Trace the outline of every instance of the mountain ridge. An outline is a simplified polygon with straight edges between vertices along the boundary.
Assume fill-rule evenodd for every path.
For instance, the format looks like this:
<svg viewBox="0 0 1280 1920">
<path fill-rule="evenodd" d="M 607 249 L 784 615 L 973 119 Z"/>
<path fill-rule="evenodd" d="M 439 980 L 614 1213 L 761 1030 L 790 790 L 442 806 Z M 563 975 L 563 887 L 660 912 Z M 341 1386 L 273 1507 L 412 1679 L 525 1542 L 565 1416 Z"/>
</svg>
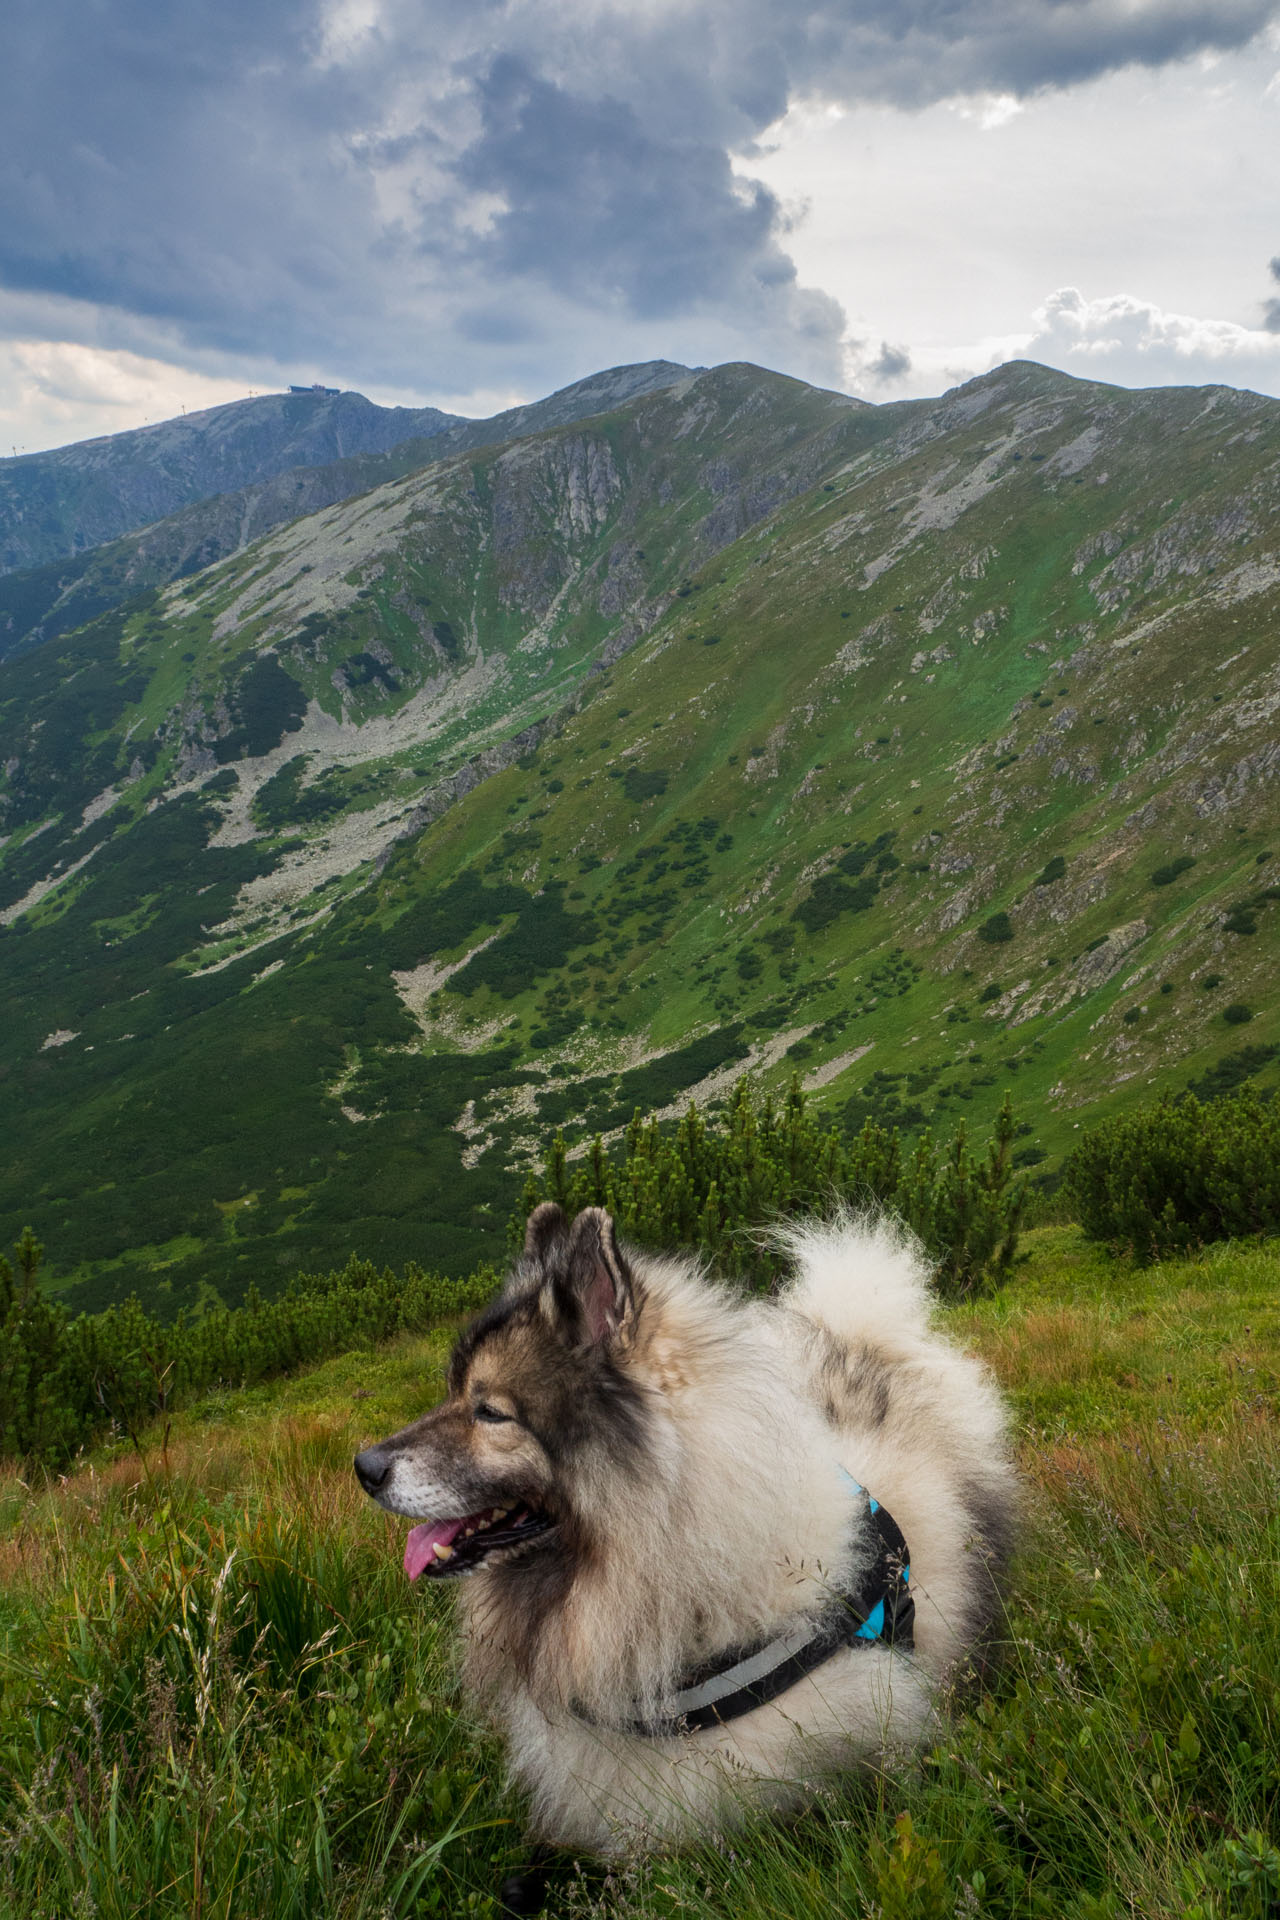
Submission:
<svg viewBox="0 0 1280 1920">
<path fill-rule="evenodd" d="M 207 1283 L 227 1292 L 360 1250 L 462 1267 L 495 1251 L 520 1167 L 563 1125 L 578 1147 L 646 1108 L 717 1097 L 744 1066 L 772 1081 L 798 1071 L 839 1125 L 979 1122 L 1013 1086 L 1025 1168 L 1052 1168 L 1087 1115 L 1158 1090 L 1276 1080 L 1280 661 L 1280 403 L 1226 389 L 1128 393 L 1021 363 L 927 401 L 870 408 L 751 367 L 723 366 L 545 433 L 447 458 L 276 531 L 247 551 L 0 668 L 7 927 L 0 949 L 10 1019 L 0 1058 L 23 1129 L 2 1189 L 7 1205 L 75 1246 L 82 1304 L 140 1287 L 157 1303 Z"/>
<path fill-rule="evenodd" d="M 39 453 L 18 455 L 0 463 L 0 569 L 9 572 L 79 552 L 149 523 L 199 498 L 251 484 L 289 467 L 333 460 L 358 451 L 383 451 L 407 437 L 429 437 L 458 419 L 437 409 L 381 408 L 353 391 L 334 394 L 273 393 L 226 403 L 161 422 Z"/>
<path fill-rule="evenodd" d="M 431 409 L 380 409 L 356 394 L 263 396 L 164 424 L 23 459 L 48 463 L 43 477 L 87 450 L 98 450 L 109 469 L 127 466 L 129 449 L 112 448 L 147 435 L 146 448 L 164 444 L 169 429 L 181 428 L 186 446 L 198 420 L 245 425 L 249 415 L 280 413 L 276 401 L 293 405 L 305 432 L 295 433 L 259 476 L 227 489 L 209 472 L 197 496 L 115 534 L 103 533 L 101 521 L 76 524 L 69 550 L 34 564 L 0 569 L 0 657 L 80 624 L 130 596 L 202 569 L 281 525 L 417 469 L 435 458 L 547 429 L 687 376 L 690 370 L 669 362 L 646 362 L 601 371 L 548 396 L 485 419 L 468 420 Z M 11 498 L 6 522 L 5 466 L 0 464 L 0 554 L 6 537 L 12 551 L 17 523 Z M 149 503 L 154 506 L 171 475 L 144 460 Z M 331 455 L 320 464 L 301 463 L 294 457 L 307 445 Z M 334 445 L 343 433 L 364 444 L 335 456 Z"/>
</svg>

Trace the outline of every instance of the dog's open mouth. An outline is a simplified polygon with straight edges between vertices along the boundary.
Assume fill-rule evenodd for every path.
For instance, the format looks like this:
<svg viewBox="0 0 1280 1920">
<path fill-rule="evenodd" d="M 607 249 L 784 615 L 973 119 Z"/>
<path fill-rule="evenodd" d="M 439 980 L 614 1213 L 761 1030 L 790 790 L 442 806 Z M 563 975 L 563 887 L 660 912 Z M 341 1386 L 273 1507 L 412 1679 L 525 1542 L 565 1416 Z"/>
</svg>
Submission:
<svg viewBox="0 0 1280 1920">
<path fill-rule="evenodd" d="M 453 1520 L 429 1522 L 412 1528 L 406 1540 L 404 1567 L 411 1582 L 423 1575 L 442 1577 L 471 1571 L 496 1550 L 520 1546 L 551 1530 L 555 1524 L 549 1515 L 525 1505 L 498 1507 Z"/>
</svg>

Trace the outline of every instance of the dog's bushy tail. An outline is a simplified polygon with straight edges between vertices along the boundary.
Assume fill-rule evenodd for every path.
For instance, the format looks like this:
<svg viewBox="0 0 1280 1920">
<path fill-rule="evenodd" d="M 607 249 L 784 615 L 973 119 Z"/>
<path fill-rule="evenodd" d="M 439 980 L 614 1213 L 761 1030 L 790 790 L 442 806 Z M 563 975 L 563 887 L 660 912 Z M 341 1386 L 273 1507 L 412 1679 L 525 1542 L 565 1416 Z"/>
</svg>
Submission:
<svg viewBox="0 0 1280 1920">
<path fill-rule="evenodd" d="M 846 1341 L 871 1341 L 892 1349 L 926 1336 L 934 1303 L 930 1286 L 930 1266 L 918 1241 L 899 1223 L 884 1215 L 843 1213 L 780 1227 L 776 1237 L 791 1259 L 795 1276 L 783 1295 L 789 1305 Z"/>
</svg>

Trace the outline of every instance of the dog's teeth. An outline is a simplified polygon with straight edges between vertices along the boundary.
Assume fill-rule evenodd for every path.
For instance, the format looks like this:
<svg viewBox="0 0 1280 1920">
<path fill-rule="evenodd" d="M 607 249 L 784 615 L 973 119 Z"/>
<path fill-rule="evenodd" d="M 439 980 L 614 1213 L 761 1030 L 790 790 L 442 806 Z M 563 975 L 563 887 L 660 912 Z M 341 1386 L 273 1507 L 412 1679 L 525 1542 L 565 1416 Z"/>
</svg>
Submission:
<svg viewBox="0 0 1280 1920">
<path fill-rule="evenodd" d="M 453 1554 L 453 1548 L 438 1542 L 434 1546 L 433 1550 L 436 1558 L 443 1561 L 452 1558 Z"/>
<path fill-rule="evenodd" d="M 477 1530 L 476 1526 L 469 1526 L 463 1529 L 463 1538 L 470 1537 Z"/>
<path fill-rule="evenodd" d="M 512 1509 L 508 1507 L 494 1509 L 491 1518 L 495 1522 L 506 1518 Z"/>
</svg>

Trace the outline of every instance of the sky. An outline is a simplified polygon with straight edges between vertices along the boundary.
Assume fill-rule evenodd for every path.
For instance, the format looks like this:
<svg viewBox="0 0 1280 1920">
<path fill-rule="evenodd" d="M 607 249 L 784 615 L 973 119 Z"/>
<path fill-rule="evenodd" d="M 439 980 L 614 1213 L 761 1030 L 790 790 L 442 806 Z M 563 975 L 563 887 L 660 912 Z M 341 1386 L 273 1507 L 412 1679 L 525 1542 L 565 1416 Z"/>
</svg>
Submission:
<svg viewBox="0 0 1280 1920">
<path fill-rule="evenodd" d="M 1219 382 L 1280 394 L 1280 0 L 467 0 L 8 0 L 0 66 L 0 455 L 58 445 L 301 381 L 357 388 L 375 400 L 485 415 L 626 360 L 752 361 L 877 401 L 933 394 L 1015 356 L 1127 386 Z"/>
</svg>

